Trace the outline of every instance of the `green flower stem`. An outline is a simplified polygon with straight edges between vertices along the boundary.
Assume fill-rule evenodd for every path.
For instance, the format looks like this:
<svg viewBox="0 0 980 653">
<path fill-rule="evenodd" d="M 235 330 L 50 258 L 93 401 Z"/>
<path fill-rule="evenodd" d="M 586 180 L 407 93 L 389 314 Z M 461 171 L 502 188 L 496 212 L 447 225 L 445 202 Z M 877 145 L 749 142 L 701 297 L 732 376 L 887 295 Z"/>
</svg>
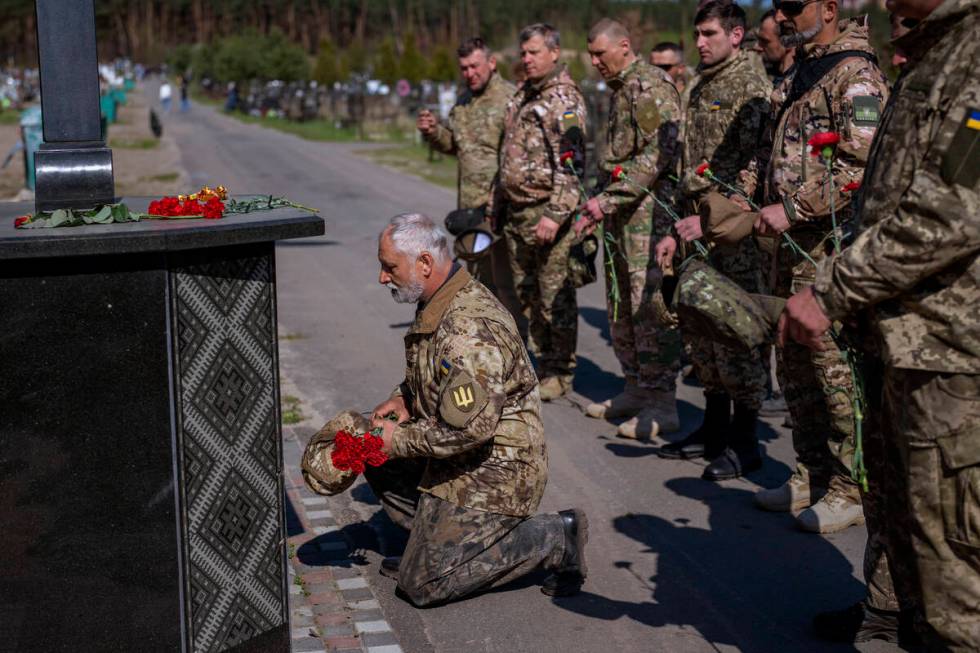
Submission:
<svg viewBox="0 0 980 653">
<path fill-rule="evenodd" d="M 615 239 L 612 235 L 604 230 L 603 225 L 599 224 L 597 228 L 599 241 L 602 242 L 604 254 L 604 264 L 609 275 L 610 283 L 607 290 L 609 300 L 612 305 L 613 322 L 618 321 L 618 310 L 621 300 L 621 295 L 618 283 L 618 276 L 615 269 L 614 258 Z M 563 163 L 575 176 L 578 181 L 579 191 L 582 198 L 588 197 L 585 187 L 575 170 L 574 165 L 570 158 Z M 581 219 L 581 213 L 576 213 L 574 220 L 577 221 Z"/>
</svg>

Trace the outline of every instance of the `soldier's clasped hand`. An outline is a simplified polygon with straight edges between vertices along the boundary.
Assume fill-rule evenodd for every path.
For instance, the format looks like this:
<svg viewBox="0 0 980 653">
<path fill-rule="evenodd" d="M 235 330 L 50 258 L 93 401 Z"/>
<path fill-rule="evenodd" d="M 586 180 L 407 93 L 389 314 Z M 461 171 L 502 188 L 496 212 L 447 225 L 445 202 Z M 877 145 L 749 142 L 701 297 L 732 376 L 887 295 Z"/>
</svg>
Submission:
<svg viewBox="0 0 980 653">
<path fill-rule="evenodd" d="M 831 326 L 831 322 L 826 316 L 816 299 L 812 285 L 789 298 L 778 322 L 778 343 L 782 347 L 791 339 L 813 350 L 824 350 L 821 338 Z"/>
<path fill-rule="evenodd" d="M 662 271 L 666 271 L 672 267 L 672 263 L 677 247 L 677 242 L 674 237 L 668 235 L 661 239 L 655 246 L 655 252 L 656 262 Z"/>
<path fill-rule="evenodd" d="M 535 229 L 535 237 L 538 243 L 544 245 L 553 243 L 559 228 L 559 224 L 547 217 L 541 217 Z"/>
<path fill-rule="evenodd" d="M 678 221 L 675 225 L 675 230 L 680 237 L 686 242 L 690 242 L 698 239 L 703 236 L 701 221 L 700 215 L 692 215 Z"/>
<path fill-rule="evenodd" d="M 759 235 L 777 236 L 791 227 L 784 208 L 781 204 L 772 204 L 762 208 L 760 214 L 755 223 L 754 227 Z"/>
<path fill-rule="evenodd" d="M 434 133 L 438 124 L 436 117 L 427 109 L 422 109 L 419 113 L 416 124 L 417 128 L 423 135 L 428 136 Z"/>
</svg>

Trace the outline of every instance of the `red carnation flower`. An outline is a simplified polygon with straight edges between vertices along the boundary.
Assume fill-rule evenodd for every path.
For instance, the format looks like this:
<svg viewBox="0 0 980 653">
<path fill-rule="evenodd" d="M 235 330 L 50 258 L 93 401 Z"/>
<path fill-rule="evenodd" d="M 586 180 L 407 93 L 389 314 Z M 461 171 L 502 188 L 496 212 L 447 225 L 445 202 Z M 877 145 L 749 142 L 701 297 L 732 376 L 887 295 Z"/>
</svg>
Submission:
<svg viewBox="0 0 980 653">
<path fill-rule="evenodd" d="M 15 228 L 21 226 L 30 222 L 31 215 L 23 215 L 16 218 L 14 223 Z"/>
<path fill-rule="evenodd" d="M 625 174 L 623 167 L 621 165 L 617 165 L 613 170 L 611 175 L 613 180 L 616 181 L 620 180 Z"/>
<path fill-rule="evenodd" d="M 202 214 L 202 209 L 200 204 L 195 200 L 187 200 L 182 204 L 180 216 L 196 216 Z"/>
<path fill-rule="evenodd" d="M 696 170 L 696 175 L 702 177 L 709 173 L 710 173 L 710 165 L 706 162 L 698 166 Z"/>
<path fill-rule="evenodd" d="M 207 201 L 203 207 L 202 212 L 204 218 L 209 219 L 220 219 L 223 215 L 224 209 L 224 205 L 217 197 L 213 197 Z"/>
<path fill-rule="evenodd" d="M 560 154 L 560 164 L 565 165 L 574 159 L 574 153 L 571 151 L 567 151 Z"/>
<path fill-rule="evenodd" d="M 858 190 L 861 186 L 861 181 L 851 181 L 842 188 L 843 192 L 851 193 Z"/>
<path fill-rule="evenodd" d="M 806 142 L 811 148 L 811 155 L 818 156 L 822 155 L 826 158 L 832 157 L 832 148 L 840 142 L 840 136 L 835 132 L 817 132 Z"/>
</svg>

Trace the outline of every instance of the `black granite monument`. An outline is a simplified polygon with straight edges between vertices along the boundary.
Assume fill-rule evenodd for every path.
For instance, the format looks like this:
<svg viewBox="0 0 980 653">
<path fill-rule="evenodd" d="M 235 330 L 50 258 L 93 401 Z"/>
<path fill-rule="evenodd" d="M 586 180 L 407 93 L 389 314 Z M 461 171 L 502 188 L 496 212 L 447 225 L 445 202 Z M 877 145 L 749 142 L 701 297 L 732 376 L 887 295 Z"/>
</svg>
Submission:
<svg viewBox="0 0 980 653">
<path fill-rule="evenodd" d="M 289 640 L 276 327 L 275 240 L 323 234 L 322 219 L 288 209 L 209 220 L 162 221 L 16 231 L 12 218 L 33 208 L 25 203 L 0 206 L 0 651 L 289 651 Z M 78 38 L 79 25 L 52 24 L 41 7 L 83 5 L 90 14 L 92 0 L 37 1 L 45 134 L 58 114 L 47 103 L 59 97 L 44 59 L 45 30 L 60 28 Z M 38 206 L 89 206 L 102 192 L 71 194 L 92 184 L 72 178 L 72 168 L 84 176 L 86 164 L 61 167 L 59 183 L 37 186 Z M 99 114 L 86 109 L 73 115 L 87 124 L 72 133 L 86 135 Z M 77 59 L 94 68 L 94 32 L 89 32 L 91 56 Z M 147 200 L 126 200 L 133 210 L 145 210 Z"/>
</svg>

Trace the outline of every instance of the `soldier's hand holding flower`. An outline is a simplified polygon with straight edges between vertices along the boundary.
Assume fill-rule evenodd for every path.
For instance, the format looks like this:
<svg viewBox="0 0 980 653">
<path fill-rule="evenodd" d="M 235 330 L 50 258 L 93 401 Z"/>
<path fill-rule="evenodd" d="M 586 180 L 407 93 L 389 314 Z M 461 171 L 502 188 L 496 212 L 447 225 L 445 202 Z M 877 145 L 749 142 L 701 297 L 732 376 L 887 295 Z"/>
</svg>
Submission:
<svg viewBox="0 0 980 653">
<path fill-rule="evenodd" d="M 428 109 L 422 109 L 418 115 L 416 125 L 418 130 L 425 136 L 431 136 L 436 130 L 438 122 L 433 114 Z"/>
<path fill-rule="evenodd" d="M 684 218 L 675 223 L 675 229 L 679 236 L 686 242 L 690 242 L 698 239 L 703 236 L 701 221 L 700 215 L 692 215 Z"/>
<path fill-rule="evenodd" d="M 825 314 L 816 299 L 812 285 L 789 298 L 778 322 L 778 342 L 780 346 L 784 346 L 791 339 L 813 350 L 821 350 L 825 348 L 821 341 L 821 336 L 828 331 L 832 324 Z"/>
<path fill-rule="evenodd" d="M 375 407 L 372 412 L 372 419 L 375 423 L 379 420 L 392 421 L 386 420 L 386 416 L 393 413 L 397 416 L 397 423 L 401 423 L 411 419 L 403 396 L 398 395 L 392 397 Z"/>
<path fill-rule="evenodd" d="M 593 233 L 598 225 L 602 223 L 604 215 L 601 209 L 597 198 L 590 198 L 581 209 L 580 214 L 580 218 L 575 222 L 573 227 L 577 236 L 581 236 L 584 233 L 589 234 Z"/>
<path fill-rule="evenodd" d="M 668 235 L 661 239 L 655 246 L 655 255 L 658 266 L 664 271 L 672 267 L 672 261 L 677 249 L 677 242 L 673 236 Z"/>
<path fill-rule="evenodd" d="M 790 225 L 782 204 L 772 204 L 762 208 L 754 226 L 755 230 L 761 235 L 778 235 L 789 229 Z"/>
<path fill-rule="evenodd" d="M 374 415 L 372 422 L 372 429 L 380 428 L 382 431 L 380 436 L 384 442 L 382 450 L 386 453 L 390 452 L 393 433 L 398 424 L 395 421 Z"/>
<path fill-rule="evenodd" d="M 535 229 L 535 237 L 538 243 L 543 245 L 552 243 L 555 239 L 559 228 L 559 224 L 547 217 L 541 217 Z"/>
</svg>

